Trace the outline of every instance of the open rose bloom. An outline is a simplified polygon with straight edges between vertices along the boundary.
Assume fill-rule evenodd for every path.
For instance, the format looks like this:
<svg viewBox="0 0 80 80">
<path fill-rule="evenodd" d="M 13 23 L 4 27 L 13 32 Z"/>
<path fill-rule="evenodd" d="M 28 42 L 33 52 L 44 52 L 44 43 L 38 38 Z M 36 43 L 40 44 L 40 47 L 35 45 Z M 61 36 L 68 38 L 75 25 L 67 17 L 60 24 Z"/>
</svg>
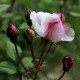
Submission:
<svg viewBox="0 0 80 80">
<path fill-rule="evenodd" d="M 30 18 L 32 21 L 32 22 L 34 29 L 36 32 L 38 34 L 42 37 L 46 38 L 52 42 L 56 43 L 60 41 L 72 41 L 74 38 L 74 34 L 75 34 L 73 29 L 68 26 L 67 24 L 63 23 L 63 14 L 61 13 L 56 14 L 58 13 L 49 14 L 51 13 L 37 12 L 37 14 L 34 10 L 32 13 L 31 11 Z"/>
</svg>

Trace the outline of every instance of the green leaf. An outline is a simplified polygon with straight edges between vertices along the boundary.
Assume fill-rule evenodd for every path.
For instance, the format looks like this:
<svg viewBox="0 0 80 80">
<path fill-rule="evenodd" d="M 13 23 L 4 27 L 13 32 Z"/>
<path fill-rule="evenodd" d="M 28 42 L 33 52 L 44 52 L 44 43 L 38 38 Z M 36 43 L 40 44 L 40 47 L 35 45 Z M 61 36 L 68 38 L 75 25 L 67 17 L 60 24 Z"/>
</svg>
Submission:
<svg viewBox="0 0 80 80">
<path fill-rule="evenodd" d="M 23 30 L 27 28 L 28 28 L 28 26 L 26 22 L 23 23 L 18 27 Z"/>
<path fill-rule="evenodd" d="M 22 80 L 27 80 L 27 78 L 23 76 L 22 75 Z"/>
<path fill-rule="evenodd" d="M 5 61 L 4 61 L 0 63 L 0 72 L 7 73 L 8 74 L 12 74 L 16 73 L 16 69 L 12 63 Z"/>
<path fill-rule="evenodd" d="M 18 21 L 24 19 L 24 17 L 20 15 L 17 15 L 13 17 L 13 20 Z"/>
<path fill-rule="evenodd" d="M 80 17 L 80 13 L 74 12 L 70 12 L 70 15 L 77 17 Z"/>
<path fill-rule="evenodd" d="M 43 0 L 45 1 L 42 0 L 43 2 L 48 3 L 52 3 L 54 1 L 52 0 Z"/>
<path fill-rule="evenodd" d="M 10 5 L 4 4 L 0 4 L 0 12 L 1 12 L 5 10 L 10 7 Z"/>
<path fill-rule="evenodd" d="M 7 13 L 1 16 L 3 18 L 12 18 L 14 15 L 14 13 Z"/>
<path fill-rule="evenodd" d="M 69 54 L 69 51 L 66 49 L 60 46 L 57 47 L 57 48 L 59 52 L 57 53 L 63 54 L 61 55 L 65 56 Z"/>
<path fill-rule="evenodd" d="M 9 41 L 7 43 L 6 52 L 9 57 L 13 60 L 16 61 L 16 52 L 14 44 Z M 21 55 L 22 51 L 20 47 L 18 46 L 17 46 L 19 54 L 19 57 Z"/>
<path fill-rule="evenodd" d="M 7 76 L 7 80 L 17 80 L 18 79 L 18 75 L 14 74 L 13 75 L 9 75 Z"/>
<path fill-rule="evenodd" d="M 0 0 L 0 2 L 2 2 L 3 3 L 9 1 L 7 0 Z"/>
<path fill-rule="evenodd" d="M 32 58 L 30 57 L 26 57 L 22 59 L 22 61 L 25 66 L 32 67 L 33 63 L 32 65 Z"/>
<path fill-rule="evenodd" d="M 32 62 L 32 58 L 30 57 L 26 57 L 22 59 L 23 64 L 27 67 L 32 68 L 32 64 L 33 66 Z M 20 71 L 23 72 L 24 72 L 24 70 L 21 64 L 19 66 Z"/>
<path fill-rule="evenodd" d="M 23 4 L 28 6 L 32 5 L 32 2 L 34 1 L 30 0 L 16 0 L 17 3 Z"/>
</svg>

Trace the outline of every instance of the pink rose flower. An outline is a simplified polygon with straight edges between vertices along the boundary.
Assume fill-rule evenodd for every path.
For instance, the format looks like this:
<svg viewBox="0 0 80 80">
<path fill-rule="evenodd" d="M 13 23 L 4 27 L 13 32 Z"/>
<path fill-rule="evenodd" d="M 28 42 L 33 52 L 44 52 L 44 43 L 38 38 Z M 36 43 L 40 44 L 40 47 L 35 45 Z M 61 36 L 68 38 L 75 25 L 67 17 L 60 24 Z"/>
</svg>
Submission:
<svg viewBox="0 0 80 80">
<path fill-rule="evenodd" d="M 73 29 L 68 26 L 67 24 L 63 23 L 63 14 L 61 13 L 56 14 L 58 13 L 49 14 L 51 13 L 37 12 L 37 14 L 34 10 L 32 13 L 31 11 L 30 18 L 32 21 L 32 22 L 34 29 L 36 32 L 38 34 L 42 37 L 46 38 L 52 42 L 56 42 L 54 43 L 61 41 L 72 41 L 74 38 L 74 34 L 75 34 Z"/>
</svg>

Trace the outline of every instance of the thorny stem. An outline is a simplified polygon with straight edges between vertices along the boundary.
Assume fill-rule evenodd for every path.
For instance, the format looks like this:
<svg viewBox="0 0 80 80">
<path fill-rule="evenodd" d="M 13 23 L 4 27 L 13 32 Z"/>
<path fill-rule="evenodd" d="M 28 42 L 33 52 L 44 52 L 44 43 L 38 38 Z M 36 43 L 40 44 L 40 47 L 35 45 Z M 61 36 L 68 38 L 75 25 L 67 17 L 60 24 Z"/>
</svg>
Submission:
<svg viewBox="0 0 80 80">
<path fill-rule="evenodd" d="M 50 46 L 47 51 L 40 65 L 41 67 L 46 58 L 52 46 L 52 44 L 50 44 Z"/>
<path fill-rule="evenodd" d="M 65 70 L 63 73 L 58 80 L 61 80 L 65 74 Z"/>
<path fill-rule="evenodd" d="M 32 80 L 33 78 L 29 72 L 26 68 L 21 60 L 21 59 L 18 52 L 16 44 L 14 44 L 15 46 L 17 56 L 21 64 L 27 73 Z"/>
<path fill-rule="evenodd" d="M 30 46 L 32 56 L 34 65 L 36 68 L 35 59 L 34 54 L 33 43 L 31 43 Z"/>
<path fill-rule="evenodd" d="M 41 67 L 45 60 L 52 46 L 52 44 L 50 44 L 50 46 L 47 51 L 40 65 L 40 67 Z M 35 77 L 36 77 L 40 69 L 41 68 L 39 68 L 35 75 Z M 53 51 L 54 54 L 56 47 L 56 43 Z M 35 79 L 34 78 L 34 80 L 35 80 Z"/>
<path fill-rule="evenodd" d="M 52 46 L 52 44 L 50 44 L 50 46 L 47 51 L 40 65 L 41 67 L 44 62 Z M 56 43 L 53 51 L 54 54 L 56 47 Z M 40 70 L 39 68 L 38 72 Z"/>
<path fill-rule="evenodd" d="M 18 76 L 18 80 L 22 80 L 22 75 L 20 73 L 18 68 L 17 57 L 16 58 L 16 68 Z M 16 57 L 16 54 L 15 55 Z"/>
<path fill-rule="evenodd" d="M 47 43 L 47 41 L 46 41 L 43 48 L 41 55 L 39 59 L 38 66 L 37 64 L 36 72 L 34 78 L 34 80 L 36 80 L 37 75 L 38 71 L 39 70 L 37 70 L 39 66 L 44 53 Z"/>
<path fill-rule="evenodd" d="M 43 48 L 41 55 L 39 59 L 38 65 L 37 65 L 38 67 L 40 63 L 44 53 L 47 43 L 47 41 L 46 41 Z"/>
</svg>

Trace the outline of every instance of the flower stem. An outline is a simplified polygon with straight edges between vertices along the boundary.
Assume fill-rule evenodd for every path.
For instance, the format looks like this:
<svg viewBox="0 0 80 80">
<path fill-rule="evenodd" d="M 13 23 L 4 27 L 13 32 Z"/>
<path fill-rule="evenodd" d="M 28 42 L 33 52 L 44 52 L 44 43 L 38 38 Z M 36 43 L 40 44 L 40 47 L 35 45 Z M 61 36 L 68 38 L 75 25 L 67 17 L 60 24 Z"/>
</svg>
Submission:
<svg viewBox="0 0 80 80">
<path fill-rule="evenodd" d="M 34 78 L 34 80 L 36 80 L 37 75 L 38 71 L 38 68 L 39 66 L 44 53 L 47 43 L 47 41 L 46 41 L 43 48 L 41 55 L 39 59 L 38 66 L 37 64 L 36 72 Z"/>
<path fill-rule="evenodd" d="M 37 65 L 38 67 L 40 63 L 44 53 L 47 43 L 47 41 L 46 41 L 43 48 L 41 55 L 39 59 L 38 65 Z"/>
<path fill-rule="evenodd" d="M 63 73 L 58 80 L 61 80 L 65 74 L 65 70 Z"/>
<path fill-rule="evenodd" d="M 41 67 L 44 62 L 52 46 L 52 44 L 50 44 L 50 46 L 47 51 L 40 65 Z"/>
<path fill-rule="evenodd" d="M 30 46 L 32 56 L 34 65 L 36 68 L 35 59 L 34 54 L 33 43 L 31 43 Z"/>
<path fill-rule="evenodd" d="M 52 44 L 50 44 L 50 46 L 47 51 L 40 65 L 41 67 L 44 62 L 52 46 Z M 36 77 L 40 69 L 41 68 L 39 68 L 36 73 L 35 76 Z M 55 45 L 53 53 L 55 52 L 56 46 L 57 45 Z"/>
<path fill-rule="evenodd" d="M 24 65 L 23 62 L 22 62 L 17 49 L 17 45 L 15 44 L 14 43 L 15 47 L 17 56 L 21 64 L 27 73 L 32 80 L 33 78 L 27 69 Z"/>
</svg>

